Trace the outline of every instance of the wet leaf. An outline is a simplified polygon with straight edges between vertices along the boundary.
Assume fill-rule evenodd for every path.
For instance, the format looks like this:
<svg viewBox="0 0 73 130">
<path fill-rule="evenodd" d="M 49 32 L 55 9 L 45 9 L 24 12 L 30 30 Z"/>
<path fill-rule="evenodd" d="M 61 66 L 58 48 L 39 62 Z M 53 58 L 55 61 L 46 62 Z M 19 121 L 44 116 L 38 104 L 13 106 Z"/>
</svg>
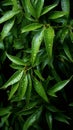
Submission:
<svg viewBox="0 0 73 130">
<path fill-rule="evenodd" d="M 45 91 L 43 85 L 42 87 L 42 83 L 37 80 L 38 79 L 34 78 L 34 87 L 36 92 L 47 102 L 49 101 Z"/>
</svg>

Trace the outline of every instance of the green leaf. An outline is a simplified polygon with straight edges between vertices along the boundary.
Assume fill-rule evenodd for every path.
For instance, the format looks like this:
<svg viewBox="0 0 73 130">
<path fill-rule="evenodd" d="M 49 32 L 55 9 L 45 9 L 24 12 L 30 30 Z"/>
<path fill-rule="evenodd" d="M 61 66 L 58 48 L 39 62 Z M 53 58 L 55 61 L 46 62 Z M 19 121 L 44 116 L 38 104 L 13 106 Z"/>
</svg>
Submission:
<svg viewBox="0 0 73 130">
<path fill-rule="evenodd" d="M 73 102 L 68 105 L 72 107 L 73 107 Z"/>
<path fill-rule="evenodd" d="M 66 14 L 68 17 L 70 13 L 70 0 L 61 0 L 61 6 L 63 11 L 67 13 Z"/>
<path fill-rule="evenodd" d="M 34 79 L 34 87 L 36 92 L 47 102 L 49 102 L 48 98 L 44 89 L 44 87 L 43 87 L 41 82 L 39 82 L 35 77 Z"/>
<path fill-rule="evenodd" d="M 15 19 L 11 20 L 4 24 L 1 34 L 2 39 L 4 39 L 6 37 L 13 26 L 14 24 L 14 20 Z"/>
<path fill-rule="evenodd" d="M 44 29 L 43 29 L 36 34 L 34 36 L 32 40 L 32 47 L 31 58 L 32 66 L 34 64 L 36 57 L 38 53 L 43 39 L 44 33 Z"/>
<path fill-rule="evenodd" d="M 48 94 L 52 96 L 57 96 L 54 94 L 62 89 L 70 82 L 71 78 L 67 79 L 69 80 L 64 80 L 59 82 L 52 87 L 48 90 Z"/>
<path fill-rule="evenodd" d="M 69 117 L 63 114 L 59 113 L 55 115 L 55 119 L 61 122 L 65 123 L 69 125 L 68 119 L 69 121 L 70 118 Z"/>
<path fill-rule="evenodd" d="M 44 0 L 38 0 L 36 6 L 36 17 L 39 18 L 44 4 Z"/>
<path fill-rule="evenodd" d="M 62 11 L 54 11 L 49 15 L 49 19 L 53 19 L 52 20 L 60 18 L 66 15 L 66 13 Z"/>
<path fill-rule="evenodd" d="M 21 70 L 17 71 L 9 78 L 9 80 L 1 87 L 5 89 L 7 88 L 7 87 L 16 83 L 20 80 L 23 74 L 23 70 L 19 71 Z"/>
<path fill-rule="evenodd" d="M 58 5 L 58 3 L 54 3 L 54 4 L 47 6 L 42 9 L 42 11 L 41 15 L 43 15 L 47 13 Z"/>
<path fill-rule="evenodd" d="M 21 11 L 19 10 L 16 11 L 12 10 L 7 12 L 0 18 L 0 24 L 6 21 L 11 19 L 12 18 Z"/>
<path fill-rule="evenodd" d="M 46 28 L 44 32 L 44 37 L 45 45 L 47 53 L 49 60 L 50 66 L 52 63 L 52 55 L 53 43 L 54 37 L 55 35 L 54 30 L 51 26 L 47 28 Z"/>
<path fill-rule="evenodd" d="M 69 29 L 65 28 L 63 29 L 62 30 L 62 31 L 60 35 L 61 44 L 62 43 L 63 43 L 65 39 L 68 35 L 68 30 Z"/>
<path fill-rule="evenodd" d="M 70 32 L 70 37 L 72 44 L 73 42 L 73 32 L 71 30 Z"/>
<path fill-rule="evenodd" d="M 41 74 L 39 70 L 34 70 L 34 71 L 36 75 L 36 77 L 37 75 L 39 79 L 43 81 L 44 81 L 44 79 Z"/>
<path fill-rule="evenodd" d="M 26 101 L 28 105 L 31 97 L 32 85 L 31 75 L 30 74 L 26 75 L 28 76 L 28 85 L 26 93 Z"/>
<path fill-rule="evenodd" d="M 28 83 L 28 79 L 27 74 L 23 73 L 23 75 L 20 81 L 19 90 L 19 100 L 22 100 L 24 97 L 27 89 Z"/>
<path fill-rule="evenodd" d="M 4 50 L 4 46 L 3 41 L 0 41 L 0 49 Z"/>
<path fill-rule="evenodd" d="M 18 8 L 18 0 L 12 0 L 13 4 L 14 11 L 15 10 L 19 9 Z"/>
<path fill-rule="evenodd" d="M 28 130 L 29 127 L 32 126 L 35 121 L 37 121 L 41 114 L 42 110 L 40 107 L 37 111 L 28 118 L 27 119 L 23 126 L 23 130 Z"/>
<path fill-rule="evenodd" d="M 34 17 L 36 17 L 36 13 L 34 7 L 32 5 L 30 0 L 24 0 L 26 8 L 27 11 L 25 12 L 27 12 L 33 16 Z"/>
<path fill-rule="evenodd" d="M 52 114 L 50 112 L 46 112 L 46 118 L 49 129 L 50 130 L 52 130 Z"/>
<path fill-rule="evenodd" d="M 10 100 L 17 90 L 19 86 L 19 83 L 17 83 L 13 85 L 10 92 L 8 100 L 9 99 Z"/>
<path fill-rule="evenodd" d="M 10 113 L 11 107 L 6 107 L 8 108 L 0 108 L 0 116 L 3 116 Z"/>
<path fill-rule="evenodd" d="M 19 58 L 15 56 L 10 55 L 6 53 L 6 55 L 9 59 L 9 60 L 18 65 L 23 65 L 24 66 L 25 65 L 24 61 Z"/>
<path fill-rule="evenodd" d="M 69 48 L 67 44 L 65 44 L 63 45 L 64 49 L 63 47 L 65 53 L 71 62 L 73 62 L 73 61 Z"/>
<path fill-rule="evenodd" d="M 32 31 L 42 27 L 44 25 L 42 24 L 37 23 L 34 23 L 30 24 L 22 28 L 21 31 L 22 33 Z"/>
</svg>

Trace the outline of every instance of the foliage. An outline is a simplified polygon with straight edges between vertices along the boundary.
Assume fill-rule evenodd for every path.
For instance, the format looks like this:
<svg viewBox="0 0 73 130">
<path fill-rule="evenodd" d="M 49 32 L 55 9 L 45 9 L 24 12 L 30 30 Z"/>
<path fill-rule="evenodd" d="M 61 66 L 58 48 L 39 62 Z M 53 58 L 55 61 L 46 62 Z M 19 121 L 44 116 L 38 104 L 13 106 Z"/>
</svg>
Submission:
<svg viewBox="0 0 73 130">
<path fill-rule="evenodd" d="M 71 130 L 71 126 L 69 125 L 71 122 L 71 118 L 73 119 L 71 115 L 73 104 L 73 98 L 69 96 L 71 92 L 70 88 L 72 87 L 73 73 L 73 68 L 72 70 L 73 62 L 73 21 L 71 17 L 70 10 L 71 10 L 70 5 L 70 0 L 57 0 L 53 1 L 43 0 L 2 0 L 0 3 L 0 61 L 0 96 L 0 118 L 1 116 L 0 127 L 4 130 L 41 130 L 48 129 L 50 130 L 59 129 L 59 125 L 58 122 L 60 122 L 60 125 Z"/>
</svg>

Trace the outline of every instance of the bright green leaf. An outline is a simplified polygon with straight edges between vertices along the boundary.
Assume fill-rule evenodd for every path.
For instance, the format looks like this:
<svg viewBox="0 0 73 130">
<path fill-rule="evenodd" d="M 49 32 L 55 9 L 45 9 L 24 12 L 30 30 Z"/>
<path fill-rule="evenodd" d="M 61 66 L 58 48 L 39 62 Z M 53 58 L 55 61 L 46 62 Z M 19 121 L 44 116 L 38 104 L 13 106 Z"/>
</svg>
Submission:
<svg viewBox="0 0 73 130">
<path fill-rule="evenodd" d="M 22 100 L 24 98 L 27 88 L 28 83 L 28 79 L 27 74 L 23 74 L 23 75 L 20 81 L 19 90 L 19 100 Z"/>
<path fill-rule="evenodd" d="M 23 74 L 23 70 L 19 71 L 21 70 L 17 71 L 9 78 L 9 80 L 1 87 L 5 89 L 6 88 L 11 85 L 15 84 L 16 83 L 20 80 Z"/>
<path fill-rule="evenodd" d="M 32 40 L 32 49 L 31 58 L 32 66 L 34 64 L 36 57 L 38 53 L 43 39 L 44 33 L 44 29 L 43 29 L 36 34 L 34 36 Z"/>
<path fill-rule="evenodd" d="M 46 28 L 44 32 L 44 37 L 45 45 L 48 57 L 50 65 L 52 64 L 52 55 L 53 43 L 54 37 L 55 35 L 54 30 L 51 26 L 47 28 Z"/>
<path fill-rule="evenodd" d="M 66 15 L 66 13 L 62 11 L 56 11 L 52 12 L 49 16 L 49 19 L 53 19 L 52 20 L 60 18 Z"/>
<path fill-rule="evenodd" d="M 16 11 L 12 10 L 7 12 L 0 18 L 0 24 L 12 18 L 21 11 L 19 10 Z"/>
<path fill-rule="evenodd" d="M 10 60 L 14 63 L 18 65 L 23 65 L 24 66 L 25 65 L 24 61 L 19 58 L 15 56 L 10 55 L 6 53 L 6 55 L 9 59 Z"/>
<path fill-rule="evenodd" d="M 34 17 L 36 17 L 36 15 L 34 7 L 32 5 L 30 0 L 24 0 L 25 2 L 26 9 L 28 13 L 32 15 Z"/>
<path fill-rule="evenodd" d="M 14 24 L 14 20 L 12 20 L 8 21 L 8 22 L 4 24 L 1 34 L 2 39 L 4 39 L 6 37 L 13 26 Z"/>
<path fill-rule="evenodd" d="M 32 31 L 42 27 L 44 25 L 42 24 L 37 23 L 34 23 L 30 24 L 22 28 L 21 31 L 22 33 Z"/>
<path fill-rule="evenodd" d="M 36 17 L 39 18 L 44 4 L 44 0 L 38 0 L 36 6 Z"/>
</svg>

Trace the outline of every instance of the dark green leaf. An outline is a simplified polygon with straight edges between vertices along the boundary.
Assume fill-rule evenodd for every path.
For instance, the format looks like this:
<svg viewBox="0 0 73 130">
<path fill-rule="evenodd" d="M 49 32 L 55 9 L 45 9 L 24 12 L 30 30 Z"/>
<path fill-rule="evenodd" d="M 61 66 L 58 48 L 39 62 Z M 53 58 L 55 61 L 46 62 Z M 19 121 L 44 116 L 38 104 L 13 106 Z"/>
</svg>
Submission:
<svg viewBox="0 0 73 130">
<path fill-rule="evenodd" d="M 61 6 L 63 11 L 67 13 L 67 16 L 69 16 L 70 12 L 70 0 L 61 0 Z"/>
<path fill-rule="evenodd" d="M 67 44 L 62 45 L 65 47 L 63 48 L 65 53 L 71 62 L 73 62 L 73 61 L 69 48 Z"/>
<path fill-rule="evenodd" d="M 40 116 L 40 115 L 42 111 L 42 109 L 40 107 L 38 110 L 27 119 L 23 126 L 23 130 L 28 130 L 29 127 L 36 121 L 37 121 Z"/>
<path fill-rule="evenodd" d="M 54 4 L 47 6 L 42 9 L 42 11 L 41 15 L 44 15 L 45 14 L 54 8 L 58 5 L 58 3 L 54 3 Z"/>
<path fill-rule="evenodd" d="M 13 85 L 10 92 L 9 96 L 9 100 L 10 100 L 17 90 L 19 86 L 19 83 L 17 83 Z"/>
<path fill-rule="evenodd" d="M 44 79 L 41 74 L 39 70 L 34 70 L 34 71 L 36 75 L 37 76 L 39 76 L 37 77 L 43 81 L 44 81 Z"/>
<path fill-rule="evenodd" d="M 31 75 L 30 74 L 26 75 L 28 76 L 28 85 L 26 93 L 26 101 L 28 105 L 29 102 L 31 97 L 32 85 Z"/>
<path fill-rule="evenodd" d="M 52 114 L 50 112 L 46 112 L 46 118 L 49 129 L 50 130 L 52 130 Z"/>
<path fill-rule="evenodd" d="M 9 107 L 7 108 L 0 108 L 0 116 L 3 116 L 10 113 L 11 108 Z"/>
<path fill-rule="evenodd" d="M 71 78 L 70 79 L 61 81 L 56 84 L 48 90 L 48 94 L 52 96 L 57 96 L 54 94 L 62 89 L 70 82 Z"/>
<path fill-rule="evenodd" d="M 47 102 L 49 102 L 48 98 L 44 89 L 44 87 L 43 87 L 41 82 L 39 82 L 35 77 L 34 79 L 34 87 L 36 92 Z"/>
<path fill-rule="evenodd" d="M 65 123 L 69 125 L 68 119 L 69 121 L 70 118 L 69 117 L 65 115 L 60 113 L 59 115 L 59 113 L 55 115 L 55 119 L 61 122 Z"/>
</svg>

